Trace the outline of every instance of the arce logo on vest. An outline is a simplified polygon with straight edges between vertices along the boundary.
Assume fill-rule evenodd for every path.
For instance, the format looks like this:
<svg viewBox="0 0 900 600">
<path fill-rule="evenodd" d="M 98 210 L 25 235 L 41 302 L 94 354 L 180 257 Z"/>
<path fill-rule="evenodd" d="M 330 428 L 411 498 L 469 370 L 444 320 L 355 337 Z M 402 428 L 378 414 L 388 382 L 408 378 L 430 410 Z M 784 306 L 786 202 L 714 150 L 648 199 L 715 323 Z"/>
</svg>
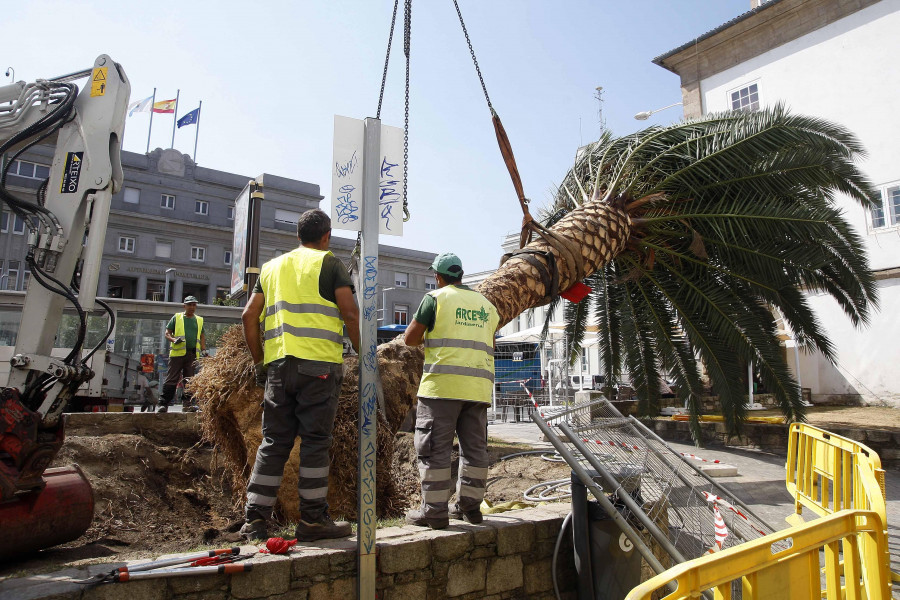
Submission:
<svg viewBox="0 0 900 600">
<path fill-rule="evenodd" d="M 467 310 L 463 308 L 456 308 L 456 324 L 467 326 L 473 326 L 484 327 L 485 323 L 489 320 L 490 316 L 483 306 L 478 310 Z"/>
</svg>

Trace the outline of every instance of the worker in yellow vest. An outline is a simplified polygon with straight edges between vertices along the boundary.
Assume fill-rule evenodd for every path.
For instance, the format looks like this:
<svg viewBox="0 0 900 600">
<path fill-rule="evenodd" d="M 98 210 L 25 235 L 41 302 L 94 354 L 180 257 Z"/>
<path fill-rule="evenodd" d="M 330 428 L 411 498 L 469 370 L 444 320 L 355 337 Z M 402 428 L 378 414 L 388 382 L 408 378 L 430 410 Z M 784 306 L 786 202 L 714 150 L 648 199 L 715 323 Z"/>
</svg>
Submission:
<svg viewBox="0 0 900 600">
<path fill-rule="evenodd" d="M 257 283 L 242 315 L 245 339 L 254 361 L 257 385 L 265 388 L 262 427 L 263 437 L 248 484 L 245 521 L 240 533 L 250 541 L 268 539 L 267 522 L 271 517 L 286 463 L 298 434 L 301 440 L 298 486 L 301 522 L 296 526 L 295 537 L 300 541 L 345 537 L 352 533 L 348 522 L 334 522 L 329 515 L 327 499 L 332 432 L 343 378 L 343 325 L 354 349 L 359 349 L 359 314 L 350 277 L 344 265 L 328 250 L 331 238 L 331 220 L 322 210 L 314 209 L 302 214 L 296 224 L 300 247 L 264 263 Z"/>
<path fill-rule="evenodd" d="M 184 298 L 184 311 L 176 314 L 171 318 L 166 327 L 165 336 L 170 343 L 168 368 L 160 399 L 159 413 L 167 412 L 174 398 L 180 380 L 193 377 L 198 354 L 206 352 L 206 342 L 203 327 L 203 317 L 195 314 L 198 301 L 196 297 L 190 295 Z M 186 390 L 181 398 L 184 412 L 190 412 L 198 410 L 191 396 Z"/>
<path fill-rule="evenodd" d="M 438 287 L 424 297 L 405 333 L 405 344 L 416 347 L 424 341 L 425 351 L 424 369 L 419 388 L 414 442 L 418 457 L 422 500 L 420 508 L 407 512 L 406 523 L 440 529 L 447 527 L 450 517 L 476 523 L 483 521 L 480 506 L 484 496 L 489 463 L 487 447 L 487 409 L 491 402 L 494 377 L 494 337 L 499 321 L 498 310 L 484 296 L 461 283 L 463 272 L 461 260 L 454 253 L 443 253 L 436 257 L 431 267 Z M 455 504 L 450 508 L 451 482 L 451 453 L 454 434 L 458 435 L 460 462 Z"/>
</svg>

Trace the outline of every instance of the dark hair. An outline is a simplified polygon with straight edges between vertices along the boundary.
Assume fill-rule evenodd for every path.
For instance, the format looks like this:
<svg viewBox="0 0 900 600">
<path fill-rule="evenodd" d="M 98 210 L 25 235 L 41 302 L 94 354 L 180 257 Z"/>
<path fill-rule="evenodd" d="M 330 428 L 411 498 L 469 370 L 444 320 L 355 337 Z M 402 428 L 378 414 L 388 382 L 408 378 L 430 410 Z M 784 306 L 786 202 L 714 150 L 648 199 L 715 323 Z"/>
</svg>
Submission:
<svg viewBox="0 0 900 600">
<path fill-rule="evenodd" d="M 297 224 L 297 233 L 298 237 L 302 243 L 316 243 L 326 234 L 331 231 L 331 221 L 329 216 L 321 210 L 317 209 L 312 209 L 303 213 L 299 218 Z"/>
<path fill-rule="evenodd" d="M 458 275 L 451 275 L 442 273 L 438 273 L 444 280 L 448 285 L 453 285 L 460 284 L 463 276 L 462 270 Z"/>
</svg>

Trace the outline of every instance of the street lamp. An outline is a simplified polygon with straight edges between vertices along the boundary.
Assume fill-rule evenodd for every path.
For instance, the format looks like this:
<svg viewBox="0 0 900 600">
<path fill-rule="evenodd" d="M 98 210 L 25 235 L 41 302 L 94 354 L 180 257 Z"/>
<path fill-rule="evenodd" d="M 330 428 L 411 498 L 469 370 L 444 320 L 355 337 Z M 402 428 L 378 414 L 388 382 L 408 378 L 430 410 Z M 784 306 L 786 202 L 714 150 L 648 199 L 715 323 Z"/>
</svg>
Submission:
<svg viewBox="0 0 900 600">
<path fill-rule="evenodd" d="M 6 71 L 5 72 L 5 76 L 10 77 L 11 77 L 12 82 L 15 83 L 15 71 L 13 67 L 8 67 Z"/>
<path fill-rule="evenodd" d="M 653 110 L 639 112 L 633 116 L 637 120 L 647 120 L 652 115 L 656 113 L 667 109 L 675 106 L 682 105 L 682 102 L 677 102 L 661 108 Z"/>
<path fill-rule="evenodd" d="M 165 271 L 165 281 L 164 298 L 164 302 L 169 302 L 169 285 L 170 273 L 176 272 L 176 268 L 170 268 Z"/>
<path fill-rule="evenodd" d="M 382 306 L 382 323 L 386 325 L 387 324 L 387 309 L 386 296 L 386 292 L 391 291 L 398 288 L 392 287 L 387 288 L 383 288 L 382 293 L 383 297 Z"/>
</svg>

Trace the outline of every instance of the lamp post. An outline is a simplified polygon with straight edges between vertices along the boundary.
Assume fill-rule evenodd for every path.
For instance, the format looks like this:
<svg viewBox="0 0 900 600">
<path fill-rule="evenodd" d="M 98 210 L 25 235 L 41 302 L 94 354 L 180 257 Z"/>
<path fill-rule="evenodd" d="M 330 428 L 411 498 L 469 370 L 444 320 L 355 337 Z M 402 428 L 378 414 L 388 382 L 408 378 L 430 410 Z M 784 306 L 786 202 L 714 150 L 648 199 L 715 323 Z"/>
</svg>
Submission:
<svg viewBox="0 0 900 600">
<path fill-rule="evenodd" d="M 633 116 L 637 120 L 647 120 L 652 115 L 656 113 L 667 109 L 676 106 L 682 105 L 682 102 L 677 102 L 658 109 L 646 111 L 639 112 Z"/>
<path fill-rule="evenodd" d="M 382 324 L 387 326 L 387 312 L 386 293 L 393 290 L 398 289 L 395 287 L 390 287 L 386 288 L 382 288 L 382 292 L 383 299 L 382 304 Z"/>
<path fill-rule="evenodd" d="M 169 289 L 170 273 L 176 272 L 176 268 L 168 268 L 165 272 L 165 279 L 164 298 L 164 302 L 169 302 Z"/>
<path fill-rule="evenodd" d="M 10 77 L 13 84 L 14 82 L 15 84 L 15 71 L 13 67 L 8 67 L 6 71 L 5 72 L 5 76 Z"/>
</svg>

